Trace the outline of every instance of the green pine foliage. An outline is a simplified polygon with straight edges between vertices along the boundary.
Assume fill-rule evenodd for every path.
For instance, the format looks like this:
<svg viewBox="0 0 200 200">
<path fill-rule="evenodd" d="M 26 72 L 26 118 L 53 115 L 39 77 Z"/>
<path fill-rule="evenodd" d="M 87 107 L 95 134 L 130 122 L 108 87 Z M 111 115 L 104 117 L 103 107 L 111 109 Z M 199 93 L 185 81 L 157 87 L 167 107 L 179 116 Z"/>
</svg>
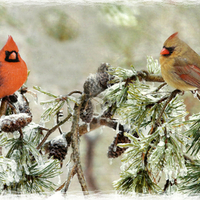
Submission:
<svg viewBox="0 0 200 200">
<path fill-rule="evenodd" d="M 44 138 L 43 129 L 47 131 L 50 130 L 32 122 L 24 127 L 17 130 L 13 129 L 25 122 L 14 118 L 14 115 L 12 115 L 12 108 L 9 107 L 7 108 L 11 111 L 6 113 L 8 118 L 0 123 L 8 123 L 3 126 L 10 128 L 11 133 L 1 131 L 0 135 L 0 193 L 6 192 L 13 193 L 42 193 L 52 191 L 54 191 L 56 187 L 59 187 L 55 183 L 53 178 L 58 177 L 61 173 L 61 164 L 60 160 L 49 157 L 46 155 L 47 151 L 41 142 L 42 142 Z M 43 123 L 48 122 L 51 118 L 56 116 L 65 105 L 66 105 L 69 117 L 66 119 L 70 118 L 71 114 L 73 110 L 71 106 L 76 102 L 75 98 L 71 96 L 57 96 L 49 92 L 44 91 L 39 87 L 33 87 L 38 91 L 48 96 L 53 99 L 40 103 L 45 106 L 44 112 L 41 116 L 41 120 Z M 30 110 L 28 106 L 25 102 L 22 106 L 25 106 L 25 109 Z M 55 126 L 51 131 L 55 131 Z M 22 111 L 26 111 L 23 107 Z"/>
<path fill-rule="evenodd" d="M 120 82 L 111 87 L 106 91 L 104 100 L 110 106 L 115 104 L 117 108 L 115 113 L 119 118 L 120 123 L 129 127 L 129 132 L 127 135 L 132 142 L 128 144 L 119 144 L 120 147 L 128 147 L 122 158 L 122 171 L 120 175 L 120 179 L 113 184 L 115 189 L 122 194 L 131 192 L 142 193 L 154 193 L 167 192 L 170 187 L 174 189 L 170 191 L 176 191 L 178 188 L 176 183 L 180 176 L 185 176 L 187 173 L 187 166 L 185 163 L 185 155 L 187 150 L 186 145 L 189 145 L 189 138 L 185 131 L 187 131 L 191 122 L 184 119 L 187 115 L 186 107 L 182 99 L 178 95 L 167 102 L 171 93 L 164 88 L 154 84 L 142 81 L 138 79 L 129 83 L 125 82 Z M 150 72 L 154 74 L 159 73 L 159 68 L 158 61 L 154 61 L 152 57 L 147 57 L 147 67 Z M 114 79 L 125 80 L 129 80 L 127 74 L 131 74 L 129 70 L 118 68 L 112 74 L 118 78 Z M 163 189 L 160 188 L 160 180 L 164 175 L 166 182 L 170 182 L 169 186 Z M 198 144 L 198 136 L 195 132 L 194 140 L 191 147 Z M 138 137 L 133 136 L 136 131 Z M 136 74 L 135 69 L 132 74 Z M 199 148 L 195 148 L 196 152 Z"/>
<path fill-rule="evenodd" d="M 182 191 L 185 193 L 196 194 L 200 193 L 200 162 L 199 157 L 200 145 L 199 140 L 200 142 L 200 118 L 199 113 L 197 113 L 190 117 L 188 121 L 191 123 L 188 129 L 185 133 L 185 135 L 189 138 L 189 142 L 187 146 L 187 152 L 190 156 L 191 158 L 186 159 L 187 174 L 184 176 L 180 177 L 181 180 L 180 189 Z"/>
<path fill-rule="evenodd" d="M 196 114 L 195 115 L 190 117 L 189 121 L 191 124 L 190 128 L 189 129 L 185 134 L 189 137 L 191 142 L 190 141 L 190 145 L 188 149 L 188 153 L 189 151 L 191 155 L 197 156 L 200 150 L 200 144 L 199 146 L 200 138 L 200 119 L 198 118 L 199 116 L 200 115 Z"/>
<path fill-rule="evenodd" d="M 179 177 L 181 178 L 181 182 L 180 189 L 181 190 L 185 193 L 193 194 L 199 194 L 200 192 L 200 162 L 199 160 L 195 160 L 192 162 L 187 162 L 186 166 L 187 168 L 187 174 L 183 177 Z"/>
<path fill-rule="evenodd" d="M 49 190 L 50 191 L 54 190 L 55 185 L 50 179 L 57 176 L 61 173 L 59 169 L 60 164 L 57 160 L 47 159 L 43 156 L 40 153 L 37 149 L 37 145 L 38 145 L 42 136 L 39 129 L 38 125 L 32 123 L 24 128 L 23 137 L 22 139 L 18 133 L 14 133 L 14 137 L 10 138 L 11 139 L 7 138 L 7 140 L 5 148 L 7 151 L 6 155 L 0 158 L 1 169 L 0 187 L 2 191 L 11 191 L 15 193 L 39 193 L 44 192 Z"/>
<path fill-rule="evenodd" d="M 116 182 L 114 182 L 114 186 L 121 194 L 125 194 L 132 193 L 133 191 L 137 193 L 147 194 L 148 193 L 156 193 L 161 190 L 158 185 L 153 182 L 150 177 L 148 171 L 145 170 L 141 168 L 134 174 L 134 173 L 130 171 L 123 172 L 125 173 L 120 175 L 124 177 L 123 178 Z"/>
<path fill-rule="evenodd" d="M 73 112 L 72 105 L 71 103 L 77 103 L 77 99 L 72 96 L 68 95 L 64 96 L 59 96 L 51 93 L 44 90 L 40 87 L 36 86 L 34 86 L 34 89 L 41 93 L 53 98 L 47 101 L 41 102 L 39 103 L 44 107 L 44 111 L 41 117 L 42 121 L 46 122 L 50 121 L 51 118 L 56 116 L 57 113 L 66 105 L 67 105 L 67 109 L 68 113 L 69 114 Z"/>
</svg>

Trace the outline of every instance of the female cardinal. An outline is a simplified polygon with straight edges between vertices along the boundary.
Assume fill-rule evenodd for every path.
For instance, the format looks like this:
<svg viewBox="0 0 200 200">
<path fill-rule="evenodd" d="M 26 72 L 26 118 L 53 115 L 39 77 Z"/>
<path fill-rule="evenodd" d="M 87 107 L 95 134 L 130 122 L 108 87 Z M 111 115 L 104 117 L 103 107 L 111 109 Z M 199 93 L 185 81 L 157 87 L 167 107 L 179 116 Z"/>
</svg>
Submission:
<svg viewBox="0 0 200 200">
<path fill-rule="evenodd" d="M 160 53 L 161 54 L 160 58 L 161 70 L 162 75 L 165 81 L 166 82 L 171 86 L 175 88 L 183 91 L 200 89 L 200 56 L 184 42 L 178 38 L 178 32 L 177 32 L 173 34 L 165 41 L 163 48 Z"/>
<path fill-rule="evenodd" d="M 11 36 L 9 36 L 7 42 L 4 47 L 0 50 L 0 98 L 11 95 L 15 92 L 23 85 L 27 78 L 27 67 L 25 62 L 23 61 L 18 52 L 18 48 L 16 44 Z"/>
</svg>

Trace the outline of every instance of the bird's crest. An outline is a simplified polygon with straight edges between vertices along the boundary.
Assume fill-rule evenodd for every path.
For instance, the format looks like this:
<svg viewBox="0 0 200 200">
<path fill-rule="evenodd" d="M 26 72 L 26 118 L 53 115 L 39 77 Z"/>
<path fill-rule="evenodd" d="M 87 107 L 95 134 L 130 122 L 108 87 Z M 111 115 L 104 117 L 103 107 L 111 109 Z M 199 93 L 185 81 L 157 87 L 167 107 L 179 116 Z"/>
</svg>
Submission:
<svg viewBox="0 0 200 200">
<path fill-rule="evenodd" d="M 175 32 L 175 33 L 171 35 L 168 39 L 169 40 L 173 38 L 178 35 L 178 32 Z"/>
<path fill-rule="evenodd" d="M 14 51 L 18 52 L 19 51 L 17 46 L 15 42 L 12 37 L 13 36 L 8 36 L 8 39 L 4 47 L 3 48 L 4 51 Z"/>
</svg>

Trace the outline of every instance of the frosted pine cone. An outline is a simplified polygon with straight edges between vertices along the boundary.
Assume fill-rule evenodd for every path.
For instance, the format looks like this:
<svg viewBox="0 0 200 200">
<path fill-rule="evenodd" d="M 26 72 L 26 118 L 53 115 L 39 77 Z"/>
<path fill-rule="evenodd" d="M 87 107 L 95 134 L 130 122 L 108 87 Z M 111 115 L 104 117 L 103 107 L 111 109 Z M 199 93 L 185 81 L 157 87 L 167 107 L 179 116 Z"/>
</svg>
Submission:
<svg viewBox="0 0 200 200">
<path fill-rule="evenodd" d="M 96 74 L 91 74 L 86 80 L 83 86 L 84 90 L 85 95 L 86 94 L 88 98 L 90 97 L 94 97 L 98 95 L 99 93 L 103 91 L 102 87 L 101 86 L 97 80 Z"/>
<path fill-rule="evenodd" d="M 48 146 L 49 158 L 52 157 L 53 159 L 57 159 L 61 161 L 63 161 L 64 160 L 67 153 L 68 147 L 67 141 L 66 140 L 64 136 L 63 135 L 59 135 L 61 136 L 58 136 L 48 143 Z"/>
<path fill-rule="evenodd" d="M 97 72 L 97 80 L 101 86 L 101 87 L 105 89 L 107 88 L 107 84 L 110 78 L 110 76 L 107 72 L 110 65 L 107 63 L 102 63 L 98 69 Z"/>
<path fill-rule="evenodd" d="M 108 71 L 109 70 L 110 70 L 109 68 L 111 67 L 110 64 L 106 63 L 102 63 L 98 69 L 97 72 L 97 80 L 103 89 L 104 89 L 108 88 L 109 84 L 108 83 L 110 80 L 114 78 L 114 76 L 109 74 Z"/>
<path fill-rule="evenodd" d="M 105 89 L 107 88 L 107 84 L 109 80 L 109 77 L 108 73 L 97 73 L 97 80 L 102 88 Z"/>
<path fill-rule="evenodd" d="M 124 153 L 127 148 L 122 148 L 118 146 L 117 145 L 117 144 L 122 143 L 130 143 L 130 141 L 128 137 L 124 136 L 124 134 L 122 133 L 118 133 L 115 137 L 113 142 L 112 143 L 109 147 L 108 152 L 107 154 L 108 158 L 116 158 L 120 156 L 120 155 Z"/>
<path fill-rule="evenodd" d="M 109 72 L 107 72 L 110 66 L 108 63 L 102 63 L 100 67 L 98 69 L 96 74 L 91 74 L 86 80 L 83 87 L 84 89 L 84 93 L 86 94 L 88 98 L 90 97 L 94 97 L 96 96 L 103 91 L 108 87 L 108 81 L 112 79 L 114 77 L 111 75 L 107 73 Z"/>
<path fill-rule="evenodd" d="M 14 114 L 6 116 L 2 116 L 0 119 L 0 127 L 2 131 L 7 132 L 13 132 L 19 130 L 24 127 L 28 125 L 32 120 L 32 117 L 26 113 L 20 113 L 18 114 Z"/>
</svg>

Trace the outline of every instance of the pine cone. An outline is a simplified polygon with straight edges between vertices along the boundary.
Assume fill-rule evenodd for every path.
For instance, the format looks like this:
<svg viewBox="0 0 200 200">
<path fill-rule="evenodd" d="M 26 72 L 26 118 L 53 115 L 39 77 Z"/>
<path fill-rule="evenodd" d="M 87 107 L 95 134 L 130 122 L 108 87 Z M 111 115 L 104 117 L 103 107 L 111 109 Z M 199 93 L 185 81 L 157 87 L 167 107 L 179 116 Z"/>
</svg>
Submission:
<svg viewBox="0 0 200 200">
<path fill-rule="evenodd" d="M 122 148 L 118 146 L 117 145 L 117 144 L 122 143 L 130 143 L 130 141 L 128 137 L 124 136 L 124 134 L 123 133 L 119 133 L 115 136 L 114 140 L 110 146 L 109 146 L 107 155 L 109 159 L 110 158 L 116 158 L 120 156 L 120 155 L 124 153 L 127 148 Z"/>
<path fill-rule="evenodd" d="M 102 87 L 101 86 L 97 80 L 96 74 L 91 74 L 86 80 L 83 86 L 84 90 L 85 95 L 86 94 L 88 98 L 90 97 L 94 97 L 98 95 L 99 93 L 103 91 Z"/>
<path fill-rule="evenodd" d="M 108 63 L 102 63 L 98 69 L 96 74 L 91 74 L 87 79 L 84 84 L 83 89 L 84 87 L 84 92 L 87 96 L 88 98 L 90 97 L 94 97 L 96 96 L 103 91 L 108 87 L 108 81 L 112 79 L 114 76 L 111 75 L 107 72 L 110 66 Z"/>
<path fill-rule="evenodd" d="M 112 78 L 113 80 L 114 76 L 109 74 L 108 72 L 110 65 L 111 64 L 106 63 L 102 63 L 98 69 L 97 72 L 97 80 L 103 89 L 107 89 L 108 87 L 108 83 Z"/>
<path fill-rule="evenodd" d="M 109 80 L 110 76 L 107 72 L 108 71 L 108 67 L 111 66 L 107 63 L 102 63 L 98 69 L 97 72 L 97 80 L 101 86 L 101 87 L 105 89 L 107 88 L 107 84 Z"/>
<path fill-rule="evenodd" d="M 65 137 L 62 136 L 64 135 L 61 135 L 55 138 L 50 142 L 49 141 L 48 148 L 49 155 L 48 159 L 49 158 L 53 157 L 53 159 L 57 159 L 61 161 L 63 161 L 64 160 L 67 153 L 68 147 L 67 141 L 66 141 Z"/>
<path fill-rule="evenodd" d="M 19 130 L 24 127 L 28 125 L 32 120 L 32 117 L 29 115 L 25 113 L 22 113 L 18 114 L 14 114 L 7 116 L 3 116 L 0 118 L 0 122 L 1 130 L 5 132 L 13 132 Z"/>
<path fill-rule="evenodd" d="M 105 89 L 107 89 L 107 84 L 109 80 L 109 74 L 104 72 L 102 73 L 97 73 L 97 80 L 102 88 Z"/>
<path fill-rule="evenodd" d="M 90 123 L 92 119 L 93 115 L 93 111 L 94 111 L 93 105 L 90 99 L 88 99 L 88 100 L 84 102 L 80 110 L 80 117 L 82 120 L 83 121 L 87 123 Z"/>
</svg>

